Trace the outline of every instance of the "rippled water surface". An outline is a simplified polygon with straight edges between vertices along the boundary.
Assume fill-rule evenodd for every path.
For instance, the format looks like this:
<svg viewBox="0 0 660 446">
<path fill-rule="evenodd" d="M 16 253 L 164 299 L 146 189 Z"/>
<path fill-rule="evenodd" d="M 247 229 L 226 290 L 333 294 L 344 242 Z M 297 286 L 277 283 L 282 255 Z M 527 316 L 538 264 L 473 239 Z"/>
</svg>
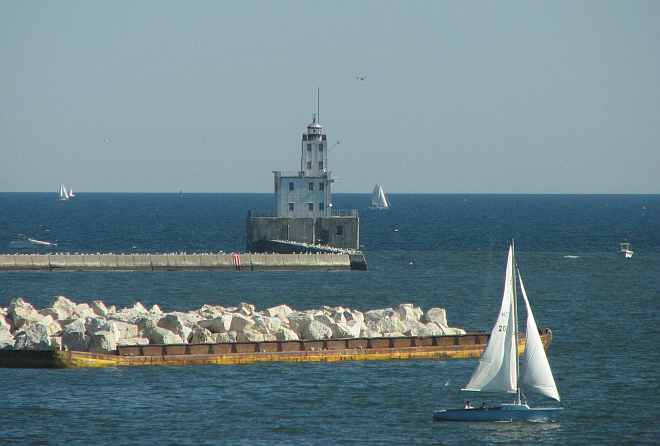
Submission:
<svg viewBox="0 0 660 446">
<path fill-rule="evenodd" d="M 411 302 L 424 307 L 447 307 L 449 324 L 476 330 L 489 330 L 499 308 L 508 238 L 516 238 L 519 262 L 539 324 L 552 328 L 555 337 L 549 355 L 565 409 L 558 423 L 432 423 L 434 408 L 461 406 L 466 396 L 459 392 L 476 365 L 476 361 L 400 361 L 70 370 L 0 370 L 0 444 L 425 444 L 656 444 L 660 438 L 656 412 L 660 404 L 660 382 L 658 378 L 660 321 L 660 196 L 393 195 L 391 211 L 367 211 L 368 195 L 335 195 L 336 207 L 361 209 L 362 242 L 370 264 L 368 272 L 192 272 L 0 273 L 0 306 L 6 306 L 12 297 L 23 296 L 39 307 L 47 306 L 58 293 L 81 302 L 99 298 L 110 304 L 157 303 L 167 310 L 196 308 L 205 303 L 232 305 L 246 300 L 262 308 L 282 303 L 301 309 L 327 305 L 341 305 L 364 310 Z M 28 237 L 57 242 L 59 250 L 74 252 L 135 252 L 243 250 L 246 210 L 271 206 L 270 194 L 190 194 L 181 198 L 173 194 L 81 194 L 72 202 L 56 202 L 54 194 L 0 194 L 0 252 L 24 251 L 16 242 Z M 616 253 L 619 241 L 631 241 L 636 254 L 627 261 Z M 548 404 L 540 398 L 529 398 L 536 404 Z M 491 394 L 486 401 L 501 401 Z"/>
</svg>

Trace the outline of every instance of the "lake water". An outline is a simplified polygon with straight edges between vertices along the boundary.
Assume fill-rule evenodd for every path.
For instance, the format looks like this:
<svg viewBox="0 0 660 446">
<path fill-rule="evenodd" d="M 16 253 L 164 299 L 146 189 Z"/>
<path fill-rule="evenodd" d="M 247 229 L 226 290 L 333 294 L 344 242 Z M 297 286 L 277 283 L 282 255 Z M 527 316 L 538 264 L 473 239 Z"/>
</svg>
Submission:
<svg viewBox="0 0 660 446">
<path fill-rule="evenodd" d="M 555 337 L 548 353 L 565 409 L 558 423 L 487 424 L 432 423 L 432 411 L 441 407 L 461 407 L 467 396 L 458 391 L 468 380 L 478 362 L 436 360 L 143 368 L 87 370 L 0 370 L 0 444 L 192 444 L 657 444 L 660 440 L 660 380 L 658 375 L 660 327 L 660 196 L 471 195 L 393 194 L 389 211 L 368 211 L 368 194 L 336 194 L 335 207 L 360 209 L 361 240 L 369 265 L 369 271 L 216 272 L 0 272 L 0 307 L 19 295 L 39 307 L 48 306 L 57 294 L 84 303 L 97 298 L 114 305 L 158 304 L 165 310 L 190 310 L 205 304 L 233 305 L 248 301 L 263 309 L 283 302 L 299 310 L 333 304 L 364 310 L 411 302 L 426 309 L 437 305 L 446 308 L 450 325 L 489 331 L 499 309 L 508 239 L 516 239 L 518 261 L 539 325 L 552 328 Z M 146 252 L 244 250 L 245 219 L 248 209 L 270 209 L 271 194 L 79 194 L 74 201 L 58 202 L 54 193 L 0 193 L 0 252 L 24 252 L 15 242 L 27 237 L 57 242 L 57 250 L 73 252 Z M 636 255 L 627 260 L 617 253 L 619 241 L 630 240 Z M 468 396 L 475 402 L 501 402 L 502 398 Z M 551 404 L 529 394 L 531 404 Z"/>
</svg>

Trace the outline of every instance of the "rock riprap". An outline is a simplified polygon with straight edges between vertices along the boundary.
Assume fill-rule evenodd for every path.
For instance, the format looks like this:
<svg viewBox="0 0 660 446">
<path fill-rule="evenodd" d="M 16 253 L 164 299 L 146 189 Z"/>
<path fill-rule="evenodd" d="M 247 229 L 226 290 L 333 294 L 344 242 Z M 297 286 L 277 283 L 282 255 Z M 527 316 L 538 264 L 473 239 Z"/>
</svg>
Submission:
<svg viewBox="0 0 660 446">
<path fill-rule="evenodd" d="M 98 300 L 91 303 L 76 303 L 63 296 L 57 296 L 49 308 L 39 310 L 22 298 L 14 298 L 7 308 L 0 307 L 0 349 L 29 350 L 64 350 L 99 352 L 111 352 L 123 345 L 246 342 L 339 339 L 347 338 L 452 335 L 465 334 L 464 330 L 447 326 L 446 311 L 441 308 L 430 308 L 425 312 L 414 304 L 403 303 L 394 308 L 375 309 L 363 312 L 351 308 L 325 306 L 319 309 L 299 311 L 283 304 L 260 311 L 252 304 L 242 302 L 237 308 L 206 304 L 198 310 L 165 312 L 157 305 L 147 308 L 138 302 L 131 307 L 117 309 L 114 305 L 108 306 Z"/>
</svg>

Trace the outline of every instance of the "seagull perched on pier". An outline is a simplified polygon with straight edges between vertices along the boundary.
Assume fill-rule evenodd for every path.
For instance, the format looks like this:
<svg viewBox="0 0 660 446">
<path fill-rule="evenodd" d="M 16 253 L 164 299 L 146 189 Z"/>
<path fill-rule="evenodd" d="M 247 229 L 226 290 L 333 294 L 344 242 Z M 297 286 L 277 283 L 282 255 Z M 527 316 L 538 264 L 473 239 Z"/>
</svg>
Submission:
<svg viewBox="0 0 660 446">
<path fill-rule="evenodd" d="M 365 75 L 357 75 L 356 78 L 356 80 L 363 81 L 367 79 L 367 76 Z"/>
</svg>

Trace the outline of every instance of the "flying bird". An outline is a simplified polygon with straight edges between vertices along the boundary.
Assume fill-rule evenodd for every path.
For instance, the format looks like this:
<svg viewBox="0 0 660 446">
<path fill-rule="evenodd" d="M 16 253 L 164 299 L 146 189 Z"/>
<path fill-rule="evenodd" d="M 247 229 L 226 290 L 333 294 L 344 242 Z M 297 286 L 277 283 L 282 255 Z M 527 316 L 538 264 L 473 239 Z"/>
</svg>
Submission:
<svg viewBox="0 0 660 446">
<path fill-rule="evenodd" d="M 356 78 L 357 80 L 362 81 L 366 80 L 367 78 L 367 76 L 365 75 L 357 75 Z"/>
</svg>

